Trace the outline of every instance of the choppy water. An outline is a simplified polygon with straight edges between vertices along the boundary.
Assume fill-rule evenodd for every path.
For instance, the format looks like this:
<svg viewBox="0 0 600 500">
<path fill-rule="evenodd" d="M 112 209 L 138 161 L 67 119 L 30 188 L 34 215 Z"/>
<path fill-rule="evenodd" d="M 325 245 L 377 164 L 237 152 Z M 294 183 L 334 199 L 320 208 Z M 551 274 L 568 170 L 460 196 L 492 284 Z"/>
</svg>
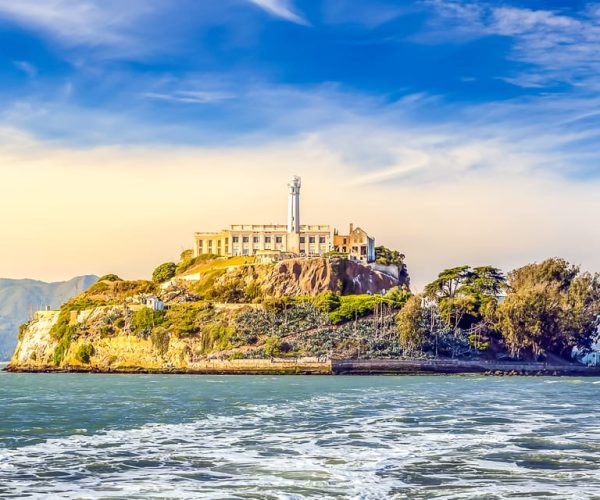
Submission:
<svg viewBox="0 0 600 500">
<path fill-rule="evenodd" d="M 600 498 L 600 421 L 598 401 L 600 380 L 565 378 L 401 377 L 232 377 L 52 374 L 1 374 L 0 379 L 0 497 L 50 498 L 390 498 L 549 498 Z"/>
</svg>

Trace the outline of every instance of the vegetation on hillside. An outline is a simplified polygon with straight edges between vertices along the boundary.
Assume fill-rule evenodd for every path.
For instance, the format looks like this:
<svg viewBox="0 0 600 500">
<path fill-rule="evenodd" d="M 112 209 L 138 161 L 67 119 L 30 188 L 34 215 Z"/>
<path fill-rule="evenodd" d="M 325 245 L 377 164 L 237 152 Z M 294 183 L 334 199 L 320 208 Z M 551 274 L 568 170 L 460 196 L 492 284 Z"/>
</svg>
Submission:
<svg viewBox="0 0 600 500">
<path fill-rule="evenodd" d="M 467 265 L 443 270 L 436 280 L 426 286 L 423 295 L 412 297 L 396 317 L 401 346 L 405 352 L 414 354 L 453 355 L 475 354 L 494 347 L 499 353 L 518 359 L 538 359 L 552 355 L 569 358 L 574 347 L 583 352 L 590 347 L 598 331 L 600 312 L 600 276 L 581 272 L 579 268 L 561 259 L 553 258 L 543 262 L 528 265 L 510 272 L 507 279 L 499 270 L 490 266 L 472 268 Z"/>
<path fill-rule="evenodd" d="M 259 265 L 252 258 L 242 257 L 227 259 L 204 256 L 195 258 L 185 251 L 180 264 L 164 263 L 156 269 L 152 281 L 124 281 L 114 275 L 106 275 L 85 292 L 64 304 L 50 333 L 57 343 L 52 357 L 55 366 L 62 366 L 67 357 L 81 364 L 92 364 L 95 354 L 94 339 L 119 335 L 134 336 L 149 341 L 157 355 L 167 358 L 171 346 L 191 341 L 185 355 L 194 360 L 218 355 L 230 359 L 298 356 L 373 357 L 495 357 L 508 356 L 515 359 L 541 359 L 553 354 L 568 359 L 574 346 L 582 353 L 590 347 L 598 331 L 600 312 L 600 276 L 587 273 L 561 259 L 551 259 L 519 268 L 505 275 L 493 266 L 459 266 L 443 270 L 419 295 L 413 295 L 404 287 L 393 288 L 385 294 L 344 295 L 338 291 L 328 291 L 312 296 L 295 295 L 278 298 L 266 296 L 260 285 Z M 200 274 L 198 281 L 186 281 L 164 292 L 157 284 L 176 275 L 181 271 Z M 144 305 L 139 299 L 153 294 L 170 296 L 166 310 L 156 311 Z M 379 248 L 380 263 L 403 265 L 403 255 Z M 90 320 L 73 314 L 99 307 L 104 308 Z M 77 341 L 76 351 L 71 347 Z"/>
<path fill-rule="evenodd" d="M 152 276 L 152 281 L 159 283 L 162 283 L 167 281 L 174 277 L 176 273 L 176 264 L 172 262 L 167 262 L 160 265 L 153 271 Z"/>
</svg>

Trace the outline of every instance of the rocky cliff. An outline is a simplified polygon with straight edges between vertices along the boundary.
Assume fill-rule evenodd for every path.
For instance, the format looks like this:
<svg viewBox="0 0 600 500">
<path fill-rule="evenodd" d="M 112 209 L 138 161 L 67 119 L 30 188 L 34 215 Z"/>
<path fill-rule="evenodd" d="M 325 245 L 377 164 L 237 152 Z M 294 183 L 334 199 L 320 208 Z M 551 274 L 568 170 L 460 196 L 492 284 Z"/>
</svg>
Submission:
<svg viewBox="0 0 600 500">
<path fill-rule="evenodd" d="M 397 286 L 408 287 L 408 279 L 404 277 L 399 278 L 391 274 L 387 274 L 360 263 L 344 259 L 312 258 L 285 259 L 272 264 L 251 264 L 229 268 L 215 278 L 212 282 L 213 291 L 217 291 L 224 287 L 237 287 L 241 290 L 251 286 L 256 294 L 265 297 L 314 296 L 328 291 L 345 295 L 368 294 L 381 294 Z"/>
<path fill-rule="evenodd" d="M 270 264 L 221 260 L 204 265 L 195 281 L 176 279 L 165 287 L 146 281 L 124 281 L 113 275 L 101 280 L 88 290 L 63 305 L 59 311 L 42 311 L 22 327 L 17 348 L 9 366 L 13 370 L 171 371 L 188 372 L 217 371 L 215 363 L 259 367 L 258 372 L 278 371 L 276 365 L 264 364 L 264 360 L 309 359 L 302 371 L 314 372 L 313 359 L 340 356 L 351 356 L 359 352 L 372 357 L 385 356 L 398 352 L 393 316 L 409 295 L 398 280 L 357 263 L 336 259 L 313 258 L 288 260 Z M 164 310 L 155 310 L 147 306 L 147 299 L 152 296 L 160 297 L 166 306 Z"/>
</svg>

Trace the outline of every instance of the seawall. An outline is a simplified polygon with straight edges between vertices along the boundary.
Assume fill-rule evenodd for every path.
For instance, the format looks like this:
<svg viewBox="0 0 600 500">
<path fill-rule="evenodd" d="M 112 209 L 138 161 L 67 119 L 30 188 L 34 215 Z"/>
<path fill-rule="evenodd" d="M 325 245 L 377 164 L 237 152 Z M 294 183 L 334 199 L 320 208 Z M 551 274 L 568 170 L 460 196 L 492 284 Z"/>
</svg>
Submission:
<svg viewBox="0 0 600 500">
<path fill-rule="evenodd" d="M 121 373 L 193 374 L 270 375 L 291 375 L 295 374 L 310 375 L 407 375 L 430 374 L 472 374 L 509 375 L 600 376 L 600 367 L 590 367 L 574 364 L 551 364 L 531 362 L 500 362 L 445 360 L 392 360 L 388 359 L 376 360 L 361 359 L 343 360 L 327 360 L 323 361 L 313 358 L 275 358 L 271 359 L 206 360 L 194 362 L 185 367 L 166 366 L 162 367 L 120 366 L 116 367 L 75 365 L 56 368 L 45 366 L 21 365 L 9 365 L 5 370 L 15 372 L 56 372 Z"/>
<path fill-rule="evenodd" d="M 254 374 L 259 375 L 278 374 L 328 375 L 333 373 L 331 361 L 320 361 L 314 358 L 276 358 L 272 359 L 246 359 L 224 360 L 202 360 L 191 363 L 187 366 L 170 366 L 166 363 L 164 367 L 153 366 L 149 367 L 134 365 L 107 366 L 103 365 L 98 366 L 70 365 L 55 368 L 50 366 L 16 365 L 8 365 L 6 370 L 12 372 L 66 372 L 89 373 L 131 373 L 198 374 Z"/>
<path fill-rule="evenodd" d="M 501 362 L 454 360 L 389 360 L 365 360 L 357 359 L 355 360 L 333 360 L 332 365 L 332 373 L 340 375 L 413 374 L 437 373 L 442 374 L 460 374 L 479 373 L 502 374 L 539 375 L 551 375 L 600 376 L 600 367 L 589 367 L 582 365 L 569 363 L 563 364 L 553 364 L 538 362 Z"/>
</svg>

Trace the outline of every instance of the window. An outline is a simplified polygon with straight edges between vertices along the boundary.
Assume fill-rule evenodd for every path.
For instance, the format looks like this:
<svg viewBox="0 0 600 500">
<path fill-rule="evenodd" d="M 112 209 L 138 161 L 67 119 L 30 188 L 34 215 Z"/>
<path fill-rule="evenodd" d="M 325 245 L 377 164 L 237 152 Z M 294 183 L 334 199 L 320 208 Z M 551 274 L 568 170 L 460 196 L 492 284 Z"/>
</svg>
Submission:
<svg viewBox="0 0 600 500">
<path fill-rule="evenodd" d="M 242 239 L 243 243 L 247 243 L 249 242 L 249 238 L 248 236 L 244 236 Z"/>
<path fill-rule="evenodd" d="M 344 238 L 343 240 L 343 244 L 346 245 L 347 243 L 347 238 Z"/>
<path fill-rule="evenodd" d="M 320 244 L 324 244 L 326 242 L 326 238 L 322 236 L 320 237 L 319 238 L 319 242 Z"/>
<path fill-rule="evenodd" d="M 265 243 L 271 243 L 271 238 L 270 236 L 266 236 L 265 239 Z"/>
<path fill-rule="evenodd" d="M 303 237 L 300 237 L 300 243 L 303 243 L 301 244 L 305 243 L 305 237 L 301 236 Z"/>
<path fill-rule="evenodd" d="M 217 246 L 220 247 L 221 247 L 222 243 L 222 241 L 220 240 L 217 241 Z"/>
<path fill-rule="evenodd" d="M 282 243 L 282 238 L 281 236 L 277 236 L 276 239 L 276 243 L 280 243 L 278 244 Z"/>
<path fill-rule="evenodd" d="M 309 243 L 314 244 L 315 242 L 315 238 L 314 236 L 310 236 L 309 239 Z"/>
<path fill-rule="evenodd" d="M 253 243 L 259 243 L 259 238 L 258 236 L 254 236 L 253 239 Z"/>
<path fill-rule="evenodd" d="M 233 236 L 232 238 L 232 242 L 234 243 L 238 243 L 239 241 L 239 237 L 237 236 Z"/>
</svg>

